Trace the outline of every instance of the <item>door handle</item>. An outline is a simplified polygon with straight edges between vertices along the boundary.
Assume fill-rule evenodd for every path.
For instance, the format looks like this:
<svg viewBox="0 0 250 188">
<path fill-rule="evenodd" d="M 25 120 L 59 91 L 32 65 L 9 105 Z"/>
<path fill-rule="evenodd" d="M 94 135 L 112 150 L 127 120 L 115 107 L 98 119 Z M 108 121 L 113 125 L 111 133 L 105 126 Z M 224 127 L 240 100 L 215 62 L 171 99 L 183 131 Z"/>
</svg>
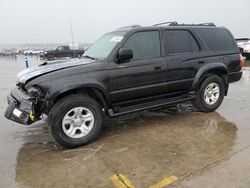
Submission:
<svg viewBox="0 0 250 188">
<path fill-rule="evenodd" d="M 157 70 L 161 70 L 163 68 L 160 66 L 155 66 L 154 69 Z"/>
<path fill-rule="evenodd" d="M 206 63 L 204 62 L 206 61 L 200 61 L 197 63 L 202 64 Z"/>
</svg>

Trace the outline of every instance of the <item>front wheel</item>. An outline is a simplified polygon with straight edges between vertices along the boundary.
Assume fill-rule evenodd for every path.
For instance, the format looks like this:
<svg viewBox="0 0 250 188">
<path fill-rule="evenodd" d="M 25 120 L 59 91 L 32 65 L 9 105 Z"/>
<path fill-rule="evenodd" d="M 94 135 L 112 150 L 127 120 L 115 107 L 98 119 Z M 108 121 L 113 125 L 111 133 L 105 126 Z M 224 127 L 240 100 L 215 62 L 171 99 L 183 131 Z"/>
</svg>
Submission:
<svg viewBox="0 0 250 188">
<path fill-rule="evenodd" d="M 103 121 L 103 113 L 101 107 L 97 101 L 86 95 L 82 95 L 71 95 L 62 99 L 62 100 L 58 101 L 55 105 L 51 110 L 49 116 L 49 123 L 50 131 L 55 141 L 60 145 L 66 148 L 71 148 L 83 145 L 88 143 L 96 139 L 99 135 L 102 127 Z"/>
<path fill-rule="evenodd" d="M 225 91 L 225 87 L 223 81 L 219 76 L 215 75 L 211 76 L 210 76 L 204 80 L 199 89 L 197 93 L 197 98 L 193 101 L 192 102 L 195 108 L 200 111 L 203 112 L 209 112 L 214 111 L 219 107 L 222 102 L 224 98 Z"/>
</svg>

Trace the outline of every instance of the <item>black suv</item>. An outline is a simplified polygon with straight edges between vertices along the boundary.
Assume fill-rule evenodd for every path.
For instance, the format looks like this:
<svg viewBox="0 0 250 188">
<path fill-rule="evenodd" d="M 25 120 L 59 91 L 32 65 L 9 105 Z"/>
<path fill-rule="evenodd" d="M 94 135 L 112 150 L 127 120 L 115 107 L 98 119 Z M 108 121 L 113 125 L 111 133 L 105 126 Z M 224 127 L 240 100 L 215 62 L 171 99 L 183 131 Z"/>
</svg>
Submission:
<svg viewBox="0 0 250 188">
<path fill-rule="evenodd" d="M 229 83 L 240 80 L 242 74 L 241 69 L 243 62 L 238 47 L 232 34 L 225 27 L 217 27 L 213 24 L 202 24 L 190 25 L 173 22 L 167 25 L 158 24 L 150 27 L 133 26 L 120 28 L 103 36 L 89 48 L 81 59 L 63 60 L 46 63 L 25 70 L 18 75 L 17 86 L 13 89 L 8 97 L 8 106 L 5 117 L 19 123 L 28 125 L 42 118 L 43 114 L 48 115 L 48 119 L 50 131 L 56 142 L 65 147 L 70 148 L 89 143 L 97 138 L 103 125 L 104 115 L 112 117 L 142 110 L 163 106 L 172 106 L 187 101 L 192 101 L 193 105 L 201 112 L 211 112 L 218 108 L 227 94 Z"/>
</svg>

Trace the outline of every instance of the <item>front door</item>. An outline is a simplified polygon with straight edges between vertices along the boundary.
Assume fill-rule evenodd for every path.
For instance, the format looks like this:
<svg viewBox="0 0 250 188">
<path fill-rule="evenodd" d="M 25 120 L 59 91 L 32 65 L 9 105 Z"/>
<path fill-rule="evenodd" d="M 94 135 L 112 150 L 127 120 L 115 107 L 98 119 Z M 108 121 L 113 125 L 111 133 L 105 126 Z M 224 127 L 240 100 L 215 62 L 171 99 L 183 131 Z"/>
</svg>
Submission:
<svg viewBox="0 0 250 188">
<path fill-rule="evenodd" d="M 117 64 L 116 62 L 109 62 L 110 74 L 107 83 L 108 88 L 112 101 L 116 102 L 133 99 L 144 97 L 151 96 L 163 93 L 166 91 L 166 60 L 161 54 L 161 45 L 160 38 L 158 29 L 157 30 L 149 31 L 137 32 L 130 36 L 124 43 L 123 48 L 127 48 L 132 49 L 133 53 L 133 59 L 126 63 Z"/>
</svg>

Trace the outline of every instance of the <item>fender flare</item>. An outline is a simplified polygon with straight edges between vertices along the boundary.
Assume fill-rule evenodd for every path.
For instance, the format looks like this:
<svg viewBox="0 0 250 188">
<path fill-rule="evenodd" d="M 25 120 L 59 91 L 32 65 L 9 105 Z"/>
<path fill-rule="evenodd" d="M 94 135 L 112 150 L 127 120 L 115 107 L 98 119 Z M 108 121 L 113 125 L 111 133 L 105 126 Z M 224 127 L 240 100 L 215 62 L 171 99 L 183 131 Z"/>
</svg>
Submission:
<svg viewBox="0 0 250 188">
<path fill-rule="evenodd" d="M 102 95 L 98 95 L 104 98 L 107 107 L 111 106 L 111 100 L 107 90 L 106 89 L 104 85 L 96 80 L 92 79 L 88 79 L 84 80 L 83 82 L 83 80 L 75 82 L 75 81 L 66 82 L 62 84 L 58 84 L 54 85 L 48 90 L 47 91 L 45 99 L 51 104 L 51 103 L 54 104 L 54 103 L 59 96 L 68 92 L 76 90 L 83 90 L 87 88 L 89 89 L 93 89 L 95 93 L 98 93 Z"/>
<path fill-rule="evenodd" d="M 206 64 L 201 67 L 197 72 L 194 78 L 193 83 L 191 89 L 191 91 L 193 91 L 197 90 L 200 85 L 203 81 L 206 75 L 211 72 L 219 72 L 223 74 L 228 74 L 228 70 L 225 64 L 221 63 L 213 63 L 209 64 Z"/>
</svg>

